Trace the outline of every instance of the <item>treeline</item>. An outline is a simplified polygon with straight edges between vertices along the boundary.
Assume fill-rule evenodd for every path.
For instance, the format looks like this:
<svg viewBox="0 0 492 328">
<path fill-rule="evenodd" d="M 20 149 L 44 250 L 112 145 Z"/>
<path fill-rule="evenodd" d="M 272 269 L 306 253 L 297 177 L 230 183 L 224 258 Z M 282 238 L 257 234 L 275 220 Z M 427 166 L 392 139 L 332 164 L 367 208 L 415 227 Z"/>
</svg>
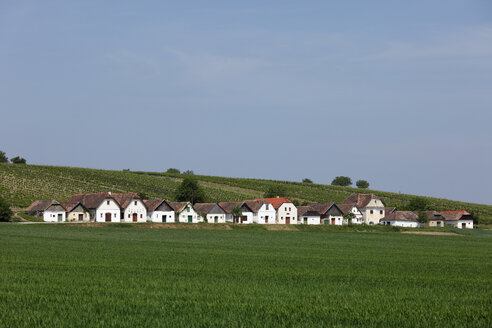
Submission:
<svg viewBox="0 0 492 328">
<path fill-rule="evenodd" d="M 4 163 L 21 164 L 26 164 L 26 159 L 23 158 L 18 156 L 14 157 L 9 160 L 9 158 L 7 157 L 5 152 L 1 151 L 0 152 L 0 163 Z"/>
</svg>

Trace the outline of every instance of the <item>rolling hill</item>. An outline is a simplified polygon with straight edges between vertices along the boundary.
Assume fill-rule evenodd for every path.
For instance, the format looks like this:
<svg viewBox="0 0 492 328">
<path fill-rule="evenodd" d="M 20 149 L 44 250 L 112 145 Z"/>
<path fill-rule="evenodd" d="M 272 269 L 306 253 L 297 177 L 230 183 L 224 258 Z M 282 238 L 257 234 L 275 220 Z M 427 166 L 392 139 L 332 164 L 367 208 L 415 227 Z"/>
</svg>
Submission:
<svg viewBox="0 0 492 328">
<path fill-rule="evenodd" d="M 55 199 L 59 201 L 66 201 L 72 194 L 103 191 L 143 193 L 149 197 L 161 197 L 173 200 L 174 191 L 182 179 L 182 175 L 176 174 L 149 172 L 115 171 L 70 167 L 0 164 L 0 196 L 8 200 L 14 207 L 26 207 L 37 199 Z M 360 189 L 317 184 L 306 184 L 298 182 L 220 177 L 195 175 L 206 192 L 209 201 L 213 202 L 224 201 L 238 201 L 260 197 L 272 186 L 282 186 L 286 191 L 287 197 L 301 201 L 334 202 L 340 202 L 353 192 L 361 192 Z M 464 209 L 480 216 L 482 222 L 492 222 L 492 206 L 427 197 L 432 210 L 455 210 Z M 394 206 L 402 208 L 412 199 L 412 195 L 370 190 L 364 190 L 378 195 L 387 206 Z"/>
</svg>

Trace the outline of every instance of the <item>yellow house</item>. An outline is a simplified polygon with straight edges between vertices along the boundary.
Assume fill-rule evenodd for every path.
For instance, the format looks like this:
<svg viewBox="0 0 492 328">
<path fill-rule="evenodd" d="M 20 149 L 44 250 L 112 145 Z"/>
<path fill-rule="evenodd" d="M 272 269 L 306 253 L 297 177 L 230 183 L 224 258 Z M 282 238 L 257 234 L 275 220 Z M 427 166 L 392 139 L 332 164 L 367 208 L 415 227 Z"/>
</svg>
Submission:
<svg viewBox="0 0 492 328">
<path fill-rule="evenodd" d="M 90 211 L 85 208 L 80 202 L 73 203 L 69 202 L 66 202 L 61 204 L 65 209 L 66 211 L 66 221 L 71 222 L 76 222 L 74 221 L 82 222 L 86 222 L 90 221 Z"/>
</svg>

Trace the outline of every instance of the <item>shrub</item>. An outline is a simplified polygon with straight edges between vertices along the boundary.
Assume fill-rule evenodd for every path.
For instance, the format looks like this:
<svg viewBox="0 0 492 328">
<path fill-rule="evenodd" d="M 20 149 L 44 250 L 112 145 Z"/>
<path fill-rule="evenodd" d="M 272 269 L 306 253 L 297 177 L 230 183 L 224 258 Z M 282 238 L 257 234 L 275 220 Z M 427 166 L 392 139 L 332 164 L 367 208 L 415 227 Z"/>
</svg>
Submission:
<svg viewBox="0 0 492 328">
<path fill-rule="evenodd" d="M 7 203 L 7 201 L 2 198 L 0 198 L 0 221 L 9 221 L 13 215 L 13 212 L 11 211 L 9 203 Z"/>
<path fill-rule="evenodd" d="M 363 189 L 367 189 L 369 186 L 369 185 L 368 181 L 364 180 L 359 180 L 356 182 L 356 186 L 359 188 Z"/>
<path fill-rule="evenodd" d="M 352 185 L 352 182 L 350 177 L 341 176 L 337 176 L 332 182 L 331 185 L 342 186 L 346 187 Z"/>
<path fill-rule="evenodd" d="M 22 158 L 18 156 L 17 156 L 13 158 L 12 157 L 11 162 L 14 164 L 26 164 L 26 159 Z"/>
<path fill-rule="evenodd" d="M 170 168 L 165 172 L 167 173 L 176 174 L 180 174 L 180 170 L 175 168 Z"/>
</svg>

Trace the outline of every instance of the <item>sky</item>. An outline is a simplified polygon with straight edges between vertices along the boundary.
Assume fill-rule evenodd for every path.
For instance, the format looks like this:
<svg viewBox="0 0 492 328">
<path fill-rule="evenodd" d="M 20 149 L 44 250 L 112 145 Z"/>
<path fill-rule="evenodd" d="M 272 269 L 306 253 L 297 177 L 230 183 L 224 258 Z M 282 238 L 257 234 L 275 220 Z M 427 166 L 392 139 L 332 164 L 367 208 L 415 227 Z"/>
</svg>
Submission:
<svg viewBox="0 0 492 328">
<path fill-rule="evenodd" d="M 0 148 L 10 157 L 20 155 L 33 164 L 156 171 L 162 172 L 171 166 L 199 174 L 301 181 L 304 177 L 326 185 L 339 175 L 370 181 L 372 189 L 492 204 L 492 2 L 487 0 L 364 1 L 47 1 L 0 0 Z"/>
</svg>

